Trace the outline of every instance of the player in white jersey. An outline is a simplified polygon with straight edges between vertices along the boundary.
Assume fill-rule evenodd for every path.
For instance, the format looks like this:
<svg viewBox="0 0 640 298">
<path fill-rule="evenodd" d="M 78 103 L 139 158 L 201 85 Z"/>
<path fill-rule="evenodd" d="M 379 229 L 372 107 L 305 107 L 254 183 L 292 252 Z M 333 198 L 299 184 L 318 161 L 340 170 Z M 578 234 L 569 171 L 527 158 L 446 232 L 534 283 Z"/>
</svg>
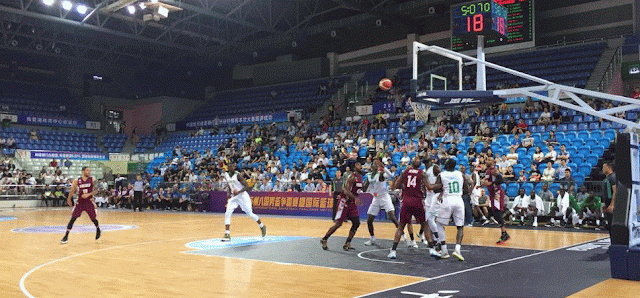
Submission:
<svg viewBox="0 0 640 298">
<path fill-rule="evenodd" d="M 431 235 L 420 230 L 419 235 L 423 240 L 424 243 L 428 244 L 430 248 L 432 248 L 436 245 L 438 234 L 437 225 L 436 227 L 435 219 L 440 209 L 440 203 L 437 198 L 442 188 L 432 188 L 427 187 L 427 189 L 424 203 L 425 205 L 425 217 L 431 233 Z M 426 169 L 427 185 L 433 185 L 436 183 L 438 174 L 441 172 L 439 165 L 435 164 L 431 159 L 428 158 L 423 161 Z M 432 255 L 435 255 L 435 251 L 433 249 L 429 250 Z"/>
<path fill-rule="evenodd" d="M 465 210 L 464 203 L 461 195 L 469 193 L 469 183 L 460 171 L 455 170 L 456 165 L 456 161 L 452 159 L 448 159 L 445 163 L 445 170 L 439 174 L 436 182 L 433 188 L 442 187 L 442 193 L 438 198 L 441 203 L 441 208 L 438 213 L 436 220 L 439 236 L 438 240 L 441 250 L 440 257 L 445 259 L 449 257 L 445 239 L 445 233 L 444 226 L 448 224 L 452 215 L 457 229 L 456 243 L 455 250 L 452 255 L 461 261 L 465 261 L 460 252 L 463 234 Z"/>
<path fill-rule="evenodd" d="M 376 158 L 373 164 L 371 173 L 367 174 L 367 179 L 364 184 L 363 189 L 373 195 L 373 199 L 367 212 L 368 215 L 367 224 L 371 239 L 363 243 L 368 246 L 375 244 L 375 240 L 373 222 L 375 218 L 383 208 L 387 214 L 387 218 L 391 220 L 397 228 L 398 226 L 398 222 L 394 213 L 395 209 L 389 191 L 389 187 L 387 180 L 394 175 L 387 169 L 383 165 L 380 158 Z"/>
<path fill-rule="evenodd" d="M 262 237 L 266 237 L 266 226 L 261 221 L 258 216 L 253 213 L 252 208 L 252 203 L 248 193 L 248 191 L 252 189 L 247 183 L 243 176 L 237 171 L 237 165 L 233 163 L 228 164 L 229 172 L 223 173 L 223 180 L 227 183 L 229 190 L 229 197 L 227 203 L 225 215 L 225 233 L 222 241 L 231 241 L 230 230 L 231 214 L 239 207 L 251 218 L 258 223 L 262 233 Z"/>
</svg>

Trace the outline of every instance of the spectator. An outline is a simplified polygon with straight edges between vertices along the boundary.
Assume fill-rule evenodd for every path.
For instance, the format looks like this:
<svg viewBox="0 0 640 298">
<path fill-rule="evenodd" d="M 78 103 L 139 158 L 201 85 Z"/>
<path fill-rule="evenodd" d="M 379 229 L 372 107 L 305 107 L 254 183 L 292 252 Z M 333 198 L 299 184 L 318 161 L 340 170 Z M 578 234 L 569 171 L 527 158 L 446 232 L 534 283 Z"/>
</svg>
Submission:
<svg viewBox="0 0 640 298">
<path fill-rule="evenodd" d="M 549 137 L 544 142 L 547 146 L 552 145 L 556 146 L 558 144 L 558 140 L 557 139 L 554 131 L 550 131 Z"/>
<path fill-rule="evenodd" d="M 504 180 L 507 181 L 515 181 L 516 179 L 515 173 L 512 166 L 509 166 L 503 175 Z"/>
<path fill-rule="evenodd" d="M 521 118 L 517 126 L 517 132 L 518 134 L 522 133 L 526 133 L 524 132 L 528 131 L 528 126 L 523 118 Z"/>
<path fill-rule="evenodd" d="M 535 151 L 532 158 L 532 162 L 536 164 L 541 164 L 539 163 L 543 162 L 544 157 L 544 153 L 541 150 L 539 146 L 538 145 L 535 149 Z"/>
<path fill-rule="evenodd" d="M 566 149 L 566 147 L 563 143 L 560 147 L 561 149 L 559 153 L 558 152 L 556 161 L 563 160 L 567 163 L 568 163 L 570 158 L 570 154 Z"/>
<path fill-rule="evenodd" d="M 67 168 L 69 168 L 73 165 L 71 161 L 70 161 L 68 157 L 67 157 L 64 162 L 64 166 Z"/>
<path fill-rule="evenodd" d="M 409 156 L 408 155 L 406 151 L 405 153 L 404 151 L 403 156 L 400 161 L 401 165 L 403 166 L 407 166 L 409 164 L 410 160 Z"/>
<path fill-rule="evenodd" d="M 456 144 L 454 143 L 452 143 L 450 148 L 447 151 L 447 155 L 450 157 L 455 158 L 460 152 L 457 148 Z"/>
<path fill-rule="evenodd" d="M 35 129 L 31 129 L 30 134 L 30 140 L 35 141 L 39 140 L 39 137 L 37 131 Z"/>
<path fill-rule="evenodd" d="M 555 178 L 555 174 L 556 172 L 554 168 L 553 167 L 553 163 L 551 162 L 547 162 L 547 166 L 543 172 L 541 179 L 543 181 L 553 181 Z"/>
<path fill-rule="evenodd" d="M 555 163 L 557 157 L 557 153 L 554 149 L 554 147 L 553 145 L 549 145 L 548 148 L 548 152 L 546 153 L 542 162 L 550 162 Z"/>
<path fill-rule="evenodd" d="M 525 174 L 524 170 L 521 170 L 518 176 L 518 178 L 517 182 L 526 182 L 527 180 L 527 178 Z"/>
<path fill-rule="evenodd" d="M 53 159 L 52 160 L 49 165 L 49 167 L 53 168 L 57 168 L 58 167 L 58 163 L 55 158 Z"/>
<path fill-rule="evenodd" d="M 553 194 L 549 189 L 549 185 L 548 183 L 544 183 L 542 192 L 539 194 L 540 196 L 544 202 L 552 202 L 553 200 Z"/>
<path fill-rule="evenodd" d="M 475 161 L 478 152 L 473 141 L 471 141 L 468 148 L 466 156 L 468 158 L 469 162 L 471 162 Z"/>
<path fill-rule="evenodd" d="M 506 124 L 507 126 L 506 128 L 509 133 L 516 134 L 517 132 L 517 123 L 513 117 L 514 116 L 510 116 L 509 119 Z"/>
<path fill-rule="evenodd" d="M 567 168 L 570 172 L 571 171 L 569 167 L 568 168 L 567 163 L 565 159 L 559 159 L 560 161 L 560 163 L 556 171 L 557 177 L 558 180 L 562 180 L 565 176 L 565 175 Z"/>
<path fill-rule="evenodd" d="M 529 181 L 534 182 L 539 182 L 541 178 L 541 174 L 539 170 L 537 168 L 536 164 L 532 163 L 531 165 L 531 169 L 528 174 L 529 174 Z"/>
<path fill-rule="evenodd" d="M 316 187 L 316 186 L 311 179 L 307 179 L 307 183 L 305 187 L 304 186 L 304 191 L 307 192 L 315 192 L 317 188 Z"/>
<path fill-rule="evenodd" d="M 12 149 L 16 149 L 18 148 L 14 138 L 12 136 L 8 138 L 6 142 L 6 148 Z"/>
<path fill-rule="evenodd" d="M 535 141 L 530 132 L 531 131 L 526 131 L 525 133 L 525 137 L 523 138 L 521 143 L 522 147 L 527 148 L 527 149 L 533 146 Z"/>
<path fill-rule="evenodd" d="M 485 192 L 485 188 L 478 188 L 473 191 L 478 192 L 477 199 L 477 205 L 472 203 L 474 216 L 477 218 L 481 218 L 483 222 L 483 225 L 490 223 L 488 219 L 489 215 L 488 209 L 489 207 L 489 199 Z"/>
<path fill-rule="evenodd" d="M 575 181 L 571 174 L 572 174 L 570 168 L 566 168 L 565 170 L 564 168 L 564 177 L 559 180 L 562 186 L 569 191 L 570 191 L 575 188 Z"/>
<path fill-rule="evenodd" d="M 536 123 L 539 125 L 549 125 L 551 122 L 551 114 L 547 108 L 544 108 L 543 112 L 540 115 Z"/>
<path fill-rule="evenodd" d="M 552 115 L 551 123 L 554 124 L 558 125 L 562 123 L 563 117 L 563 116 L 560 110 L 559 106 L 555 106 Z"/>
<path fill-rule="evenodd" d="M 640 99 L 640 87 L 636 86 L 632 92 L 631 91 L 630 97 L 636 99 Z"/>
<path fill-rule="evenodd" d="M 514 151 L 517 150 L 513 147 L 510 148 L 510 153 L 505 156 L 505 158 L 509 163 L 510 166 L 512 166 L 518 163 L 518 161 L 519 155 Z"/>
<path fill-rule="evenodd" d="M 519 134 L 514 134 L 513 139 L 510 144 L 510 148 L 514 148 L 512 149 L 516 150 L 522 146 L 522 145 Z"/>
</svg>

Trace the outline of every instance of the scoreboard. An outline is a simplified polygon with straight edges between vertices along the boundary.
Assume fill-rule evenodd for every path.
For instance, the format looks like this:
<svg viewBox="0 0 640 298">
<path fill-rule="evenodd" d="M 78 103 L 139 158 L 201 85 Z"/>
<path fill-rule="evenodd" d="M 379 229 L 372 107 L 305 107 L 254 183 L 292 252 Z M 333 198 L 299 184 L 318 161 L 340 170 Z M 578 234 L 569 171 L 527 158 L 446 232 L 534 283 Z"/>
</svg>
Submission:
<svg viewBox="0 0 640 298">
<path fill-rule="evenodd" d="M 451 7 L 451 48 L 455 51 L 463 51 L 472 50 L 477 47 L 477 35 L 485 35 L 485 48 L 514 45 L 509 47 L 514 49 L 534 46 L 534 31 L 533 0 L 482 0 L 473 2 L 455 5 Z"/>
</svg>

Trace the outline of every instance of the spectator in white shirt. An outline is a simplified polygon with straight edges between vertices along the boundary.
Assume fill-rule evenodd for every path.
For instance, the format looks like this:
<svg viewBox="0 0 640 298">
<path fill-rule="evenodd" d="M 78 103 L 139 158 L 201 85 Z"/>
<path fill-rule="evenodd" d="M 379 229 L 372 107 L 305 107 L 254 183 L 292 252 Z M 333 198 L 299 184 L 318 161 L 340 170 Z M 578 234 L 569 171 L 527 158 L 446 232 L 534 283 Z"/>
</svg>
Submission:
<svg viewBox="0 0 640 298">
<path fill-rule="evenodd" d="M 273 187 L 271 181 L 267 179 L 264 179 L 260 188 L 260 191 L 265 192 L 269 192 L 273 190 Z"/>
<path fill-rule="evenodd" d="M 553 163 L 551 162 L 547 162 L 547 167 L 543 172 L 541 179 L 543 181 L 553 181 L 556 173 L 555 169 L 553 167 Z"/>
<path fill-rule="evenodd" d="M 510 166 L 512 166 L 518 163 L 518 161 L 519 155 L 515 152 L 516 150 L 516 148 L 512 147 L 510 149 L 510 153 L 506 155 L 506 158 L 509 163 Z"/>
<path fill-rule="evenodd" d="M 307 179 L 307 183 L 303 190 L 305 192 L 315 192 L 316 190 L 316 186 L 311 179 Z"/>
<path fill-rule="evenodd" d="M 545 108 L 542 113 L 541 113 L 539 118 L 536 123 L 539 125 L 546 125 L 550 124 L 551 118 L 551 114 L 548 109 L 549 108 Z"/>
<path fill-rule="evenodd" d="M 546 153 L 542 162 L 550 162 L 554 163 L 557 157 L 557 153 L 554 149 L 553 145 L 549 145 L 548 148 L 549 151 Z"/>
<path fill-rule="evenodd" d="M 403 166 L 405 166 L 409 164 L 410 160 L 410 159 L 407 152 L 406 151 L 403 155 L 403 156 L 400 161 Z"/>
<path fill-rule="evenodd" d="M 570 202 L 569 193 L 563 188 L 561 188 L 558 193 L 555 204 L 551 209 L 549 216 L 551 216 L 551 222 L 549 226 L 555 225 L 555 219 L 561 218 L 563 222 L 566 222 L 567 216 L 567 211 L 570 207 Z"/>
</svg>

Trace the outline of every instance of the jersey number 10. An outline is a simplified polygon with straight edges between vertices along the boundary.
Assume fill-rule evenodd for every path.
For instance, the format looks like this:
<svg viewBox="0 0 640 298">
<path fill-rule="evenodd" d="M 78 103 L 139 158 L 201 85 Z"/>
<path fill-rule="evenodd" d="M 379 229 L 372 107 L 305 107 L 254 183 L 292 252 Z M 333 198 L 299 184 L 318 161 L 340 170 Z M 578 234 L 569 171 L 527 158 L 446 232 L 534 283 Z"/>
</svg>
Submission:
<svg viewBox="0 0 640 298">
<path fill-rule="evenodd" d="M 460 183 L 459 185 L 458 181 L 453 181 L 448 183 L 449 191 L 449 193 L 459 193 L 460 191 Z"/>
</svg>

